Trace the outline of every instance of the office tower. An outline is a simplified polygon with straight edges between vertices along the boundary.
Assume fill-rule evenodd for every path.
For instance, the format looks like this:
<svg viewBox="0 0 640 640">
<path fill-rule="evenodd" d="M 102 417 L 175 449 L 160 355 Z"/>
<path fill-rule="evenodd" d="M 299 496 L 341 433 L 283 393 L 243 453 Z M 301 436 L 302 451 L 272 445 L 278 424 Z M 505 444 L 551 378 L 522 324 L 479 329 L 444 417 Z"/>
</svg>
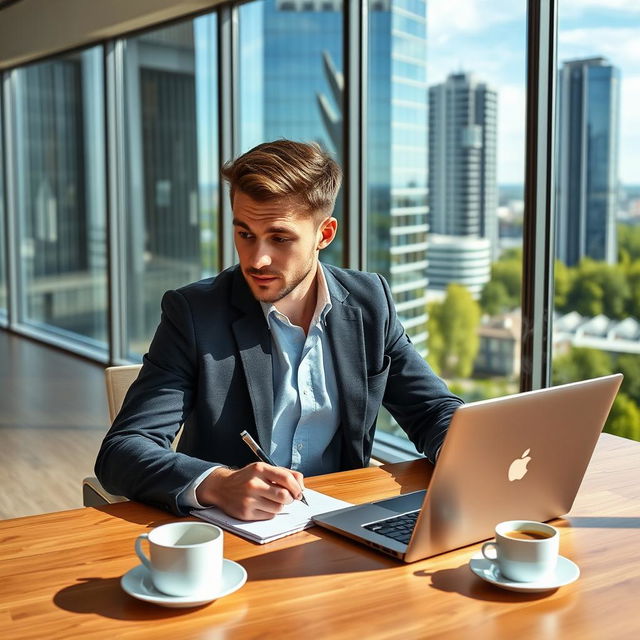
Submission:
<svg viewBox="0 0 640 640">
<path fill-rule="evenodd" d="M 435 290 L 441 292 L 445 291 L 450 283 L 456 283 L 465 286 L 475 299 L 479 298 L 484 286 L 490 279 L 491 270 L 490 263 L 490 254 L 491 248 L 488 239 L 468 236 L 457 236 L 433 234 L 429 234 L 427 251 L 428 263 L 429 291 Z"/>
<path fill-rule="evenodd" d="M 557 233 L 557 254 L 559 259 L 569 266 L 575 265 L 584 257 L 613 264 L 617 261 L 616 222 L 618 174 L 618 136 L 620 75 L 618 69 L 602 57 L 565 61 L 560 72 L 558 87 L 559 110 L 558 143 L 558 180 L 556 189 Z"/>
<path fill-rule="evenodd" d="M 387 1 L 370 3 L 368 42 L 369 55 L 368 68 L 367 136 L 368 148 L 368 202 L 369 222 L 367 230 L 368 268 L 382 273 L 388 277 L 399 315 L 416 348 L 424 356 L 427 352 L 426 310 L 427 222 L 427 57 L 426 3 Z"/>
<path fill-rule="evenodd" d="M 476 274 L 483 282 L 476 280 L 476 285 L 480 287 L 489 279 L 489 262 L 497 257 L 498 247 L 496 162 L 496 131 L 497 92 L 468 73 L 453 73 L 443 83 L 429 87 L 429 231 L 435 234 L 452 237 L 447 244 L 452 248 L 456 237 L 483 238 L 488 241 L 490 249 L 483 264 L 478 263 L 478 248 L 475 243 L 461 244 L 458 248 L 459 253 L 467 249 L 475 255 L 471 259 L 477 269 Z M 440 250 L 428 254 L 429 266 L 427 270 L 431 285 L 432 273 L 438 288 L 445 288 L 449 282 L 459 282 L 454 271 L 448 278 L 442 278 L 447 261 Z M 443 247 L 445 242 L 440 238 L 436 246 Z"/>
<path fill-rule="evenodd" d="M 426 3 L 417 1 L 411 11 L 396 7 L 392 0 L 382 0 L 370 4 L 369 19 L 368 127 L 367 131 L 368 159 L 368 269 L 379 272 L 388 279 L 401 318 L 416 347 L 426 354 L 426 143 Z M 254 85 L 245 88 L 255 90 L 255 82 L 261 82 L 263 98 L 259 106 L 254 102 L 247 107 L 261 122 L 261 129 L 252 134 L 252 139 L 242 144 L 243 151 L 253 143 L 280 137 L 318 141 L 342 162 L 343 124 L 343 4 L 338 0 L 268 0 L 262 4 L 261 74 L 246 63 L 244 73 L 252 75 Z M 325 250 L 323 259 L 337 264 L 341 263 L 340 245 L 334 243 L 332 255 Z M 248 127 L 255 127 L 255 122 L 245 119 L 242 123 L 241 139 Z M 414 53 L 401 57 L 395 55 L 402 47 Z"/>
</svg>

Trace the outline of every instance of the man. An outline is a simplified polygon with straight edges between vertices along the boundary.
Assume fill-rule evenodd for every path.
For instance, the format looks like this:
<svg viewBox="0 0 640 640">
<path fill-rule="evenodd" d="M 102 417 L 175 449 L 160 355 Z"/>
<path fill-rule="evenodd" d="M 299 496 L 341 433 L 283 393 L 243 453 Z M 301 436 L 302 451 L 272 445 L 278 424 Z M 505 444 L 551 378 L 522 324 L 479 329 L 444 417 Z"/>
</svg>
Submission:
<svg viewBox="0 0 640 640">
<path fill-rule="evenodd" d="M 223 168 L 223 176 L 230 184 L 235 243 L 240 263 L 214 277 L 166 293 L 162 302 L 162 317 L 139 374 L 103 443 L 96 462 L 96 473 L 106 490 L 166 508 L 182 516 L 192 508 L 215 505 L 240 519 L 269 519 L 302 493 L 305 476 L 366 466 L 369 462 L 378 411 L 383 403 L 419 449 L 434 462 L 453 413 L 461 402 L 432 371 L 410 342 L 396 316 L 388 285 L 380 276 L 320 264 L 318 254 L 334 240 L 338 224 L 332 214 L 342 175 L 337 164 L 317 146 L 283 140 L 259 145 Z M 239 435 L 246 428 L 279 466 L 257 462 Z M 183 422 L 185 426 L 175 453 L 170 446 Z"/>
</svg>

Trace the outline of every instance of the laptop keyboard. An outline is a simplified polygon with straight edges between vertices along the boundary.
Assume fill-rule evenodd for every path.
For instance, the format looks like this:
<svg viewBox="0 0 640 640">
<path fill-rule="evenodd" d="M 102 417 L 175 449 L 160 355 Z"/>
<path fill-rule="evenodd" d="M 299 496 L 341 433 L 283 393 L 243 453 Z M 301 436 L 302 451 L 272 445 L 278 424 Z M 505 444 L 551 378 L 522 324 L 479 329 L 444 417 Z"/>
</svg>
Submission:
<svg viewBox="0 0 640 640">
<path fill-rule="evenodd" d="M 390 538 L 402 543 L 408 544 L 417 520 L 420 509 L 414 511 L 395 516 L 364 525 L 365 529 Z"/>
</svg>

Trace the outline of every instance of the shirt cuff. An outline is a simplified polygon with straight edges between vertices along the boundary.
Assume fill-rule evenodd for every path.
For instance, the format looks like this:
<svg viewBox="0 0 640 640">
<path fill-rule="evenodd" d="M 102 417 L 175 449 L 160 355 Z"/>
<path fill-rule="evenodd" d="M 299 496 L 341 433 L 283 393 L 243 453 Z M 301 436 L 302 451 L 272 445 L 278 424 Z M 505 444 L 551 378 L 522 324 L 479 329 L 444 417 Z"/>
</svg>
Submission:
<svg viewBox="0 0 640 640">
<path fill-rule="evenodd" d="M 196 490 L 200 485 L 212 472 L 221 467 L 226 465 L 215 465 L 202 473 L 185 488 L 181 493 L 179 499 L 182 504 L 195 509 L 203 509 L 207 507 L 200 504 L 196 497 Z"/>
</svg>

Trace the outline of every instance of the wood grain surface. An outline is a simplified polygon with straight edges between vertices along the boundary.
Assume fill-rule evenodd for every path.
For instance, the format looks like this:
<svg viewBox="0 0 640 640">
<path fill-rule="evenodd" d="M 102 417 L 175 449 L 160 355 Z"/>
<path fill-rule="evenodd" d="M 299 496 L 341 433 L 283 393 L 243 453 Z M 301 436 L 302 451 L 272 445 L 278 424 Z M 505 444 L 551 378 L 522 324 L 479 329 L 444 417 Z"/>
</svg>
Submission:
<svg viewBox="0 0 640 640">
<path fill-rule="evenodd" d="M 478 544 L 412 564 L 406 565 L 316 527 L 262 547 L 225 533 L 225 556 L 244 565 L 249 581 L 238 592 L 196 609 L 167 609 L 135 600 L 123 592 L 119 584 L 121 575 L 138 564 L 132 545 L 138 533 L 176 518 L 138 503 L 123 503 L 99 509 L 89 508 L 0 521 L 0 637 L 13 639 L 162 638 L 184 639 L 303 638 L 316 639 L 413 638 L 545 638 L 582 639 L 635 638 L 640 636 L 639 596 L 640 592 L 640 444 L 603 434 L 575 504 L 569 516 L 554 523 L 561 529 L 561 553 L 581 566 L 581 578 L 571 585 L 543 594 L 519 594 L 501 590 L 479 580 L 467 565 Z M 307 486 L 353 502 L 394 495 L 421 488 L 429 474 L 429 463 L 417 461 L 307 479 Z"/>
</svg>

